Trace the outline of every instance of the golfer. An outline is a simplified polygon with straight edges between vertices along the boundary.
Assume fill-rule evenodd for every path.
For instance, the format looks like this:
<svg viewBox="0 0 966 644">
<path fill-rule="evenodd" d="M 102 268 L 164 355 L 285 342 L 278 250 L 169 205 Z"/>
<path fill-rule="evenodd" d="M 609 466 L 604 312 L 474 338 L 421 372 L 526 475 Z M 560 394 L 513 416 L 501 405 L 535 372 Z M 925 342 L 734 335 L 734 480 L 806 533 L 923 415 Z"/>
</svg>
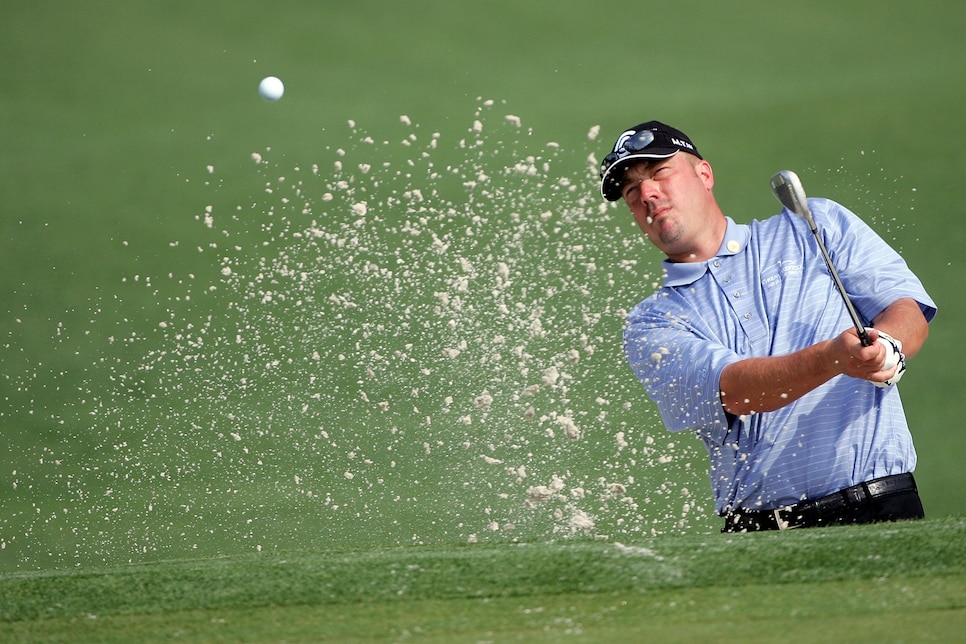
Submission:
<svg viewBox="0 0 966 644">
<path fill-rule="evenodd" d="M 706 446 L 710 459 L 710 479 L 717 513 L 725 519 L 724 533 L 923 518 L 923 510 L 913 475 L 917 458 L 896 384 L 925 340 L 937 307 L 901 257 L 851 211 L 827 199 L 810 199 L 809 206 L 843 284 L 868 331 L 871 346 L 863 346 L 807 222 L 787 211 L 742 225 L 723 214 L 713 194 L 714 173 L 685 133 L 653 120 L 624 131 L 601 164 L 601 194 L 608 201 L 624 200 L 644 235 L 665 254 L 663 286 L 629 312 L 624 333 L 625 356 L 671 432 L 692 430 Z"/>
</svg>

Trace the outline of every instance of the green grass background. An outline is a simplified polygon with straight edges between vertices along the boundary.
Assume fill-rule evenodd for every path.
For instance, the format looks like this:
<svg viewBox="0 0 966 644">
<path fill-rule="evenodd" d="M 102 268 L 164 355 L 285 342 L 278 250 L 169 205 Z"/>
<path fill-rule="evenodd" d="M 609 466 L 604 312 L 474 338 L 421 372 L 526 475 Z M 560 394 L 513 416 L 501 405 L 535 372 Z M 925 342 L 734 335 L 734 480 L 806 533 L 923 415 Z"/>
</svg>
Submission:
<svg viewBox="0 0 966 644">
<path fill-rule="evenodd" d="M 777 169 L 796 169 L 811 196 L 828 196 L 852 207 L 902 252 L 940 306 L 930 339 L 901 385 L 920 458 L 916 473 L 929 516 L 963 515 L 959 384 L 963 224 L 955 192 L 962 153 L 966 9 L 956 2 L 673 3 L 489 2 L 472 8 L 446 3 L 166 2 L 4 3 L 0 34 L 0 188 L 4 194 L 0 259 L 0 572 L 39 571 L 266 552 L 564 540 L 572 536 L 614 540 L 715 533 L 702 449 L 692 437 L 668 435 L 619 355 L 620 314 L 651 290 L 660 261 L 620 208 L 601 208 L 586 158 L 603 156 L 615 133 L 641 120 L 660 117 L 689 133 L 716 170 L 716 192 L 725 212 L 742 222 L 777 211 L 766 181 Z M 527 509 L 526 487 L 550 484 L 560 475 L 565 496 Z M 285 80 L 286 97 L 273 105 L 257 98 L 257 82 L 270 73 Z M 556 364 L 565 376 L 529 398 L 520 393 Z M 564 439 L 560 417 L 575 418 L 582 438 Z M 597 522 L 586 535 L 569 522 L 579 511 Z M 462 357 L 444 360 L 439 351 L 464 342 Z M 512 270 L 508 284 L 493 276 L 500 260 Z M 440 292 L 462 296 L 458 305 L 440 303 Z M 370 210 L 361 219 L 351 208 L 364 199 Z M 484 392 L 494 398 L 489 409 L 475 403 Z M 533 173 L 505 172 L 521 162 Z"/>
<path fill-rule="evenodd" d="M 690 535 L 652 539 L 641 545 L 587 541 L 557 544 L 488 545 L 379 549 L 362 552 L 324 552 L 251 555 L 47 573 L 17 573 L 0 577 L 0 635 L 8 641 L 405 641 L 473 642 L 488 641 L 704 641 L 721 639 L 722 633 L 741 632 L 743 641 L 773 641 L 777 630 L 793 642 L 836 641 L 848 642 L 959 641 L 966 618 L 962 519 L 933 520 L 912 524 L 731 536 Z"/>
</svg>

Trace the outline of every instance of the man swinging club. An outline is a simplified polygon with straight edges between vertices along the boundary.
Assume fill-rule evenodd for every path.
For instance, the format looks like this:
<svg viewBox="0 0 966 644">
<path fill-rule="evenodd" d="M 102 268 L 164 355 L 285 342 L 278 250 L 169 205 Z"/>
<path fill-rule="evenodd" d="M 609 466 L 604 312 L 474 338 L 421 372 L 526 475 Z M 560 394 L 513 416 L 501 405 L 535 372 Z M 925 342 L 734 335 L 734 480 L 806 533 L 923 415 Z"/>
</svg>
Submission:
<svg viewBox="0 0 966 644">
<path fill-rule="evenodd" d="M 852 212 L 830 200 L 811 199 L 806 202 L 818 228 L 814 236 L 807 221 L 787 210 L 763 220 L 740 225 L 722 213 L 713 194 L 713 169 L 685 133 L 653 120 L 624 131 L 601 164 L 601 194 L 608 201 L 624 200 L 645 236 L 666 255 L 663 286 L 629 312 L 624 333 L 625 355 L 670 431 L 692 430 L 702 440 L 710 456 L 710 477 L 716 510 L 725 520 L 725 533 L 923 518 L 923 510 L 913 476 L 916 455 L 896 384 L 926 339 L 936 306 L 900 255 Z M 839 295 L 819 247 L 822 238 L 847 294 Z M 862 342 L 844 303 L 847 296 L 865 324 L 868 347 Z"/>
</svg>

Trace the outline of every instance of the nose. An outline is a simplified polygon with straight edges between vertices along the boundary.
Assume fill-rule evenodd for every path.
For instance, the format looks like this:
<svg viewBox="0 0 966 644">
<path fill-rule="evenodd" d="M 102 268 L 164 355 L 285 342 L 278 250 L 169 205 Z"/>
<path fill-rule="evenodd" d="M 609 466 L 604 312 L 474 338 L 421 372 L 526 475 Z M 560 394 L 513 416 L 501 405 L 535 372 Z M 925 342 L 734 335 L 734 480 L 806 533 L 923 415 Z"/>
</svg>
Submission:
<svg viewBox="0 0 966 644">
<path fill-rule="evenodd" d="M 641 203 L 646 205 L 647 204 L 656 201 L 660 196 L 657 182 L 648 178 L 643 178 L 639 184 L 638 195 Z"/>
<path fill-rule="evenodd" d="M 643 198 L 652 198 L 657 196 L 658 183 L 652 179 L 646 178 L 641 180 L 640 191 Z"/>
</svg>

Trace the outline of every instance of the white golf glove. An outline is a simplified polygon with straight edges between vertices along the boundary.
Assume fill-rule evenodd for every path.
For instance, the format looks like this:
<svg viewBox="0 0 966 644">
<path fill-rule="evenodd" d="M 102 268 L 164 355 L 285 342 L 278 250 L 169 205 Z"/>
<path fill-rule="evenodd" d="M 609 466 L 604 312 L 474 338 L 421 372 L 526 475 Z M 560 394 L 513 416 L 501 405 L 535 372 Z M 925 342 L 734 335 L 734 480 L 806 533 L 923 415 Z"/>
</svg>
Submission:
<svg viewBox="0 0 966 644">
<path fill-rule="evenodd" d="M 883 364 L 880 370 L 887 370 L 891 368 L 896 368 L 893 374 L 887 381 L 881 382 L 873 382 L 875 386 L 884 388 L 895 385 L 901 378 L 906 369 L 906 360 L 902 350 L 902 345 L 901 341 L 894 338 L 882 331 L 878 331 L 878 336 L 877 341 L 883 345 L 886 350 L 886 356 Z"/>
</svg>

